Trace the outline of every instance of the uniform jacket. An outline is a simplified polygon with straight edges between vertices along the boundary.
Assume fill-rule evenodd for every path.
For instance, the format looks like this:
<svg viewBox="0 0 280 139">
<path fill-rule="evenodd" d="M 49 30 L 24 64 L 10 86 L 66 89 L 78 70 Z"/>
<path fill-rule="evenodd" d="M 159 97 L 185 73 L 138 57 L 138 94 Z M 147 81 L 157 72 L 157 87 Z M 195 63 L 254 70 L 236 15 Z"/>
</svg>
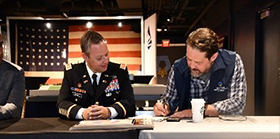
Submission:
<svg viewBox="0 0 280 139">
<path fill-rule="evenodd" d="M 229 82 L 233 74 L 234 69 L 235 65 L 235 61 L 236 53 L 231 51 L 221 49 L 219 50 L 218 51 L 218 56 L 213 65 L 211 71 L 209 90 L 208 90 L 206 103 L 209 104 L 226 99 L 228 94 Z M 191 81 L 190 71 L 188 67 L 186 57 L 184 57 L 175 62 L 174 66 L 175 86 L 178 93 L 179 99 L 179 111 L 186 109 L 190 109 L 191 108 L 190 99 L 190 79 Z"/>
<path fill-rule="evenodd" d="M 24 99 L 25 95 L 24 96 L 25 84 L 24 72 L 22 68 L 14 64 L 7 61 L 3 60 L 1 64 L 0 65 L 0 119 L 20 118 Z"/>
<path fill-rule="evenodd" d="M 62 85 L 58 99 L 57 103 L 58 111 L 62 116 L 67 118 L 74 119 L 77 113 L 80 108 L 86 108 L 97 103 L 96 102 L 100 105 L 107 107 L 113 107 L 118 113 L 117 118 L 123 118 L 130 117 L 135 115 L 135 101 L 134 96 L 133 89 L 130 82 L 127 70 L 120 66 L 122 65 L 109 62 L 107 70 L 101 74 L 100 80 L 98 85 L 97 92 L 94 92 L 90 78 L 86 68 L 85 62 L 80 64 L 70 65 L 66 66 Z"/>
</svg>

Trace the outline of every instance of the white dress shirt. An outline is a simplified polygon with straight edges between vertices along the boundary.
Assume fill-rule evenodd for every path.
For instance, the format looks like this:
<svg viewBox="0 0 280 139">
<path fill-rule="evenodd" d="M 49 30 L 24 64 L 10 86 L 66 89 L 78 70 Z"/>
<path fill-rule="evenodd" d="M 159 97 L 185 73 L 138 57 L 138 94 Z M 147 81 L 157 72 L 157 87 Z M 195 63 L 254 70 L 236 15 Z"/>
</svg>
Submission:
<svg viewBox="0 0 280 139">
<path fill-rule="evenodd" d="M 100 79 L 102 73 L 94 73 L 88 66 L 87 62 L 85 62 L 86 64 L 86 68 L 89 74 L 90 79 L 92 84 L 93 84 L 93 80 L 92 75 L 95 74 L 97 75 L 96 79 L 97 83 L 98 86 Z M 107 107 L 110 111 L 111 115 L 110 118 L 115 118 L 118 114 L 116 110 L 112 107 Z M 78 119 L 83 119 L 83 116 L 82 115 L 84 110 L 86 110 L 86 108 L 80 108 L 78 112 L 79 113 L 77 113 L 75 118 Z"/>
</svg>

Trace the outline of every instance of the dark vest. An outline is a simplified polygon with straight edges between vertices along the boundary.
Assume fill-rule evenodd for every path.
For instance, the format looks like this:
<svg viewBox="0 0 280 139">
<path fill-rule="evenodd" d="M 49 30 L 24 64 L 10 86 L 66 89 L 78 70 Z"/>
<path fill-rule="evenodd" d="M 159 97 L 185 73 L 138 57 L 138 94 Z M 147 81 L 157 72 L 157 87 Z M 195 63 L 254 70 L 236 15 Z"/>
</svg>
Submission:
<svg viewBox="0 0 280 139">
<path fill-rule="evenodd" d="M 236 53 L 228 50 L 227 50 L 222 49 L 218 50 L 218 56 L 213 65 L 212 66 L 210 79 L 209 90 L 208 89 L 207 95 L 208 99 L 206 100 L 206 104 L 211 104 L 218 101 L 226 99 L 227 97 L 229 87 L 229 82 L 233 74 L 234 69 L 235 65 L 235 61 Z M 179 99 L 179 111 L 186 109 L 190 109 L 191 107 L 190 100 L 191 102 L 190 93 L 190 84 L 191 78 L 190 71 L 188 67 L 186 58 L 185 56 L 180 59 L 174 62 L 174 69 L 175 85 Z M 174 112 L 176 108 L 174 107 L 175 108 L 171 108 L 171 112 Z"/>
</svg>

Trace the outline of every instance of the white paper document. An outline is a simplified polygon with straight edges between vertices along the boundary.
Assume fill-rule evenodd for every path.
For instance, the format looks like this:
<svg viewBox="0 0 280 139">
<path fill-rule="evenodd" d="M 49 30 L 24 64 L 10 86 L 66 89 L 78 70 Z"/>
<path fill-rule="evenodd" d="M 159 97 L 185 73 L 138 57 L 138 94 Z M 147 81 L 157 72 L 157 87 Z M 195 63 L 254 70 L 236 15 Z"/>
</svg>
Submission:
<svg viewBox="0 0 280 139">
<path fill-rule="evenodd" d="M 134 125 L 135 120 L 131 119 L 115 119 L 109 120 L 110 119 L 106 120 L 85 120 L 81 121 L 77 124 L 73 126 L 68 130 L 73 131 L 90 130 L 102 130 L 119 129 L 152 129 L 153 127 L 153 125 Z"/>
</svg>

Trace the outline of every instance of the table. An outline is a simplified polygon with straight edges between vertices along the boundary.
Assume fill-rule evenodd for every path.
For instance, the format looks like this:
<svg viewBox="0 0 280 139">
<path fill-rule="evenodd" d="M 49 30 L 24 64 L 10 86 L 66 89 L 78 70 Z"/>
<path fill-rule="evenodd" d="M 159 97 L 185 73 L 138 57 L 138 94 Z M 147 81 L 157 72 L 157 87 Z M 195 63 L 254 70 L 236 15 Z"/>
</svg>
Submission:
<svg viewBox="0 0 280 139">
<path fill-rule="evenodd" d="M 118 129 L 98 130 L 76 131 L 69 131 L 70 127 L 78 123 L 80 121 L 73 121 L 65 119 L 57 118 L 23 118 L 18 120 L 14 119 L 8 120 L 0 120 L 0 138 L 3 139 L 46 139 L 60 139 L 64 138 L 71 139 L 81 139 L 98 138 L 107 139 L 105 138 L 118 139 L 128 138 L 130 139 L 138 139 L 138 130 L 129 128 L 125 129 Z"/>
<path fill-rule="evenodd" d="M 280 120 L 280 116 L 248 116 L 246 121 L 224 121 L 218 118 L 219 117 L 206 118 L 200 123 L 193 123 L 189 120 L 182 120 L 179 122 L 154 122 L 154 130 L 142 130 L 139 135 L 139 139 L 173 139 L 180 138 L 189 139 L 187 138 L 196 139 L 280 139 L 280 126 L 279 128 Z"/>
</svg>

